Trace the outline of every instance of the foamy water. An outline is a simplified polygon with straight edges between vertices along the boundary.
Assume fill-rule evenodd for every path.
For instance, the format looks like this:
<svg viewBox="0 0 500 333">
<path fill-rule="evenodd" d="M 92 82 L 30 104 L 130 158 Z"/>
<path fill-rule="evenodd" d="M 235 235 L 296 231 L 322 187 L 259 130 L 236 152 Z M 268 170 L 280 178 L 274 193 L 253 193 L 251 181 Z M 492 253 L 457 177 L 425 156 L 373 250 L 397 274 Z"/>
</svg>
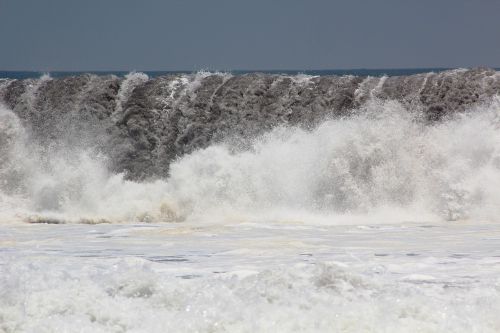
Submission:
<svg viewBox="0 0 500 333">
<path fill-rule="evenodd" d="M 460 223 L 448 224 L 411 224 L 367 226 L 314 226 L 294 223 L 274 224 L 270 223 L 204 227 L 197 224 L 170 225 L 67 225 L 63 226 L 37 225 L 1 227 L 2 255 L 0 261 L 0 331 L 8 332 L 276 332 L 497 332 L 500 328 L 498 313 L 500 309 L 500 230 L 497 224 Z"/>
<path fill-rule="evenodd" d="M 278 125 L 263 134 L 232 140 L 231 136 L 176 158 L 168 167 L 168 175 L 142 179 L 112 170 L 116 163 L 100 144 L 108 139 L 98 135 L 122 130 L 124 117 L 146 100 L 132 95 L 149 83 L 147 75 L 132 72 L 121 83 L 106 115 L 115 128 L 85 132 L 86 127 L 41 135 L 33 129 L 41 122 L 50 129 L 50 121 L 35 112 L 41 100 L 38 90 L 52 80 L 47 76 L 30 84 L 20 98 L 35 121 L 17 117 L 24 111 L 0 106 L 0 332 L 413 332 L 500 332 L 500 225 L 497 220 L 500 212 L 500 98 L 493 97 L 431 123 L 421 103 L 378 98 L 390 78 L 365 78 L 353 94 L 357 106 L 342 117 L 327 118 L 311 126 Z M 159 109 L 150 110 L 154 120 L 151 138 L 164 142 L 154 135 L 167 133 L 159 113 L 169 121 L 177 104 L 210 106 L 231 75 L 200 73 L 156 82 L 160 94 Z M 292 93 L 313 87 L 319 78 L 305 75 L 293 77 Z M 72 114 L 63 113 L 54 119 L 61 126 L 82 120 Z M 245 101 L 262 96 L 257 75 L 253 93 Z M 81 92 L 73 103 L 94 105 Z M 197 119 L 187 107 L 180 112 L 198 126 Z M 429 75 L 414 83 L 421 95 Z M 208 104 L 192 102 L 209 90 Z M 273 85 L 288 84 L 285 75 L 274 80 Z M 93 88 L 101 81 L 91 77 L 86 84 Z M 161 145 L 153 152 L 161 163 Z M 116 145 L 123 134 L 114 132 Z M 492 86 L 497 76 L 486 78 Z M 216 86 L 211 93 L 206 80 Z M 355 80 L 348 76 L 339 82 Z"/>
<path fill-rule="evenodd" d="M 4 221 L 98 222 L 176 222 L 183 221 L 218 222 L 222 221 L 303 220 L 332 224 L 349 223 L 357 219 L 363 223 L 410 220 L 415 221 L 435 221 L 469 219 L 494 219 L 500 211 L 500 168 L 499 99 L 494 99 L 488 103 L 441 123 L 427 125 L 421 120 L 418 110 L 407 110 L 399 103 L 373 100 L 348 118 L 326 121 L 313 130 L 283 127 L 251 140 L 250 149 L 242 149 L 226 144 L 214 145 L 180 158 L 170 166 L 170 177 L 153 181 L 137 182 L 126 180 L 123 174 L 114 174 L 108 171 L 106 157 L 91 149 L 37 146 L 33 143 L 15 115 L 4 108 L 1 112 L 2 153 L 5 157 L 0 167 L 2 207 L 0 213 Z"/>
</svg>

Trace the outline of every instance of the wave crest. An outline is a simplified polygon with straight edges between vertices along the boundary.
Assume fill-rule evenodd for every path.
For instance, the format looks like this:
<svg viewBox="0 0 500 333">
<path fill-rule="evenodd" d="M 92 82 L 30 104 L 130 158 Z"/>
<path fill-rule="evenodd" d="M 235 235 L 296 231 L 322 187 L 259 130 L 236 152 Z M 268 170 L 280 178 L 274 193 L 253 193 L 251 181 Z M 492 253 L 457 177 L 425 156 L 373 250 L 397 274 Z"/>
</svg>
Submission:
<svg viewBox="0 0 500 333">
<path fill-rule="evenodd" d="M 349 117 L 325 121 L 312 130 L 283 126 L 250 140 L 244 148 L 228 143 L 216 144 L 184 156 L 172 163 L 168 178 L 142 182 L 127 180 L 124 174 L 111 172 L 106 157 L 96 149 L 41 147 L 33 143 L 16 116 L 4 108 L 0 113 L 0 128 L 1 154 L 6 157 L 0 163 L 0 215 L 3 221 L 19 220 L 50 223 L 73 222 L 93 223 L 112 222 L 143 222 L 289 220 L 319 221 L 325 223 L 353 222 L 359 216 L 365 222 L 370 221 L 382 223 L 405 220 L 429 220 L 486 219 L 495 217 L 499 213 L 500 197 L 497 190 L 500 185 L 500 97 L 442 122 L 428 124 L 418 108 L 410 109 L 397 101 L 384 101 L 373 98 Z"/>
</svg>

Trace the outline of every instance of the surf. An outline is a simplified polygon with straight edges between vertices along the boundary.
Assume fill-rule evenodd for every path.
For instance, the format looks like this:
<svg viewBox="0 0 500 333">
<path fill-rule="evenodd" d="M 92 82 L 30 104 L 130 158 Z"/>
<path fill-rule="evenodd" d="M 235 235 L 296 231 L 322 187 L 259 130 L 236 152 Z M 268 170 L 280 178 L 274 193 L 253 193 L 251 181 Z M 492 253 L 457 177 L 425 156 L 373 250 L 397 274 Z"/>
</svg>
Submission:
<svg viewBox="0 0 500 333">
<path fill-rule="evenodd" d="M 357 220 L 373 223 L 396 221 L 446 221 L 494 218 L 498 213 L 500 199 L 497 194 L 500 163 L 498 126 L 500 99 L 496 95 L 498 73 L 489 71 L 456 70 L 450 72 L 412 76 L 404 78 L 343 77 L 325 78 L 310 76 L 248 75 L 236 78 L 243 87 L 237 85 L 230 74 L 201 72 L 197 74 L 151 79 L 143 73 L 132 73 L 124 78 L 90 76 L 56 79 L 45 76 L 38 80 L 6 81 L 1 85 L 0 137 L 3 160 L 0 164 L 0 216 L 3 223 L 18 221 L 34 223 L 116 223 L 145 222 L 304 221 L 331 224 L 352 223 Z M 346 109 L 324 106 L 312 115 L 304 111 L 299 121 L 293 121 L 296 96 L 313 103 L 326 94 L 321 88 L 323 80 L 345 84 L 357 82 L 351 89 L 351 105 Z M 458 86 L 450 95 L 462 95 L 463 101 L 450 99 L 450 105 L 441 107 L 442 116 L 425 98 L 432 89 L 443 90 L 436 83 Z M 476 76 L 475 90 L 466 91 L 459 81 L 465 75 Z M 270 92 L 281 84 L 289 93 L 277 99 Z M 343 88 L 336 85 L 330 95 L 338 99 L 346 97 Z M 53 89 L 69 82 L 79 85 L 60 93 Z M 239 113 L 218 114 L 225 108 Z M 157 109 L 151 100 L 164 107 Z M 258 89 L 267 83 L 267 91 Z M 244 99 L 231 107 L 235 99 Z M 398 90 L 404 97 L 395 98 Z"/>
</svg>

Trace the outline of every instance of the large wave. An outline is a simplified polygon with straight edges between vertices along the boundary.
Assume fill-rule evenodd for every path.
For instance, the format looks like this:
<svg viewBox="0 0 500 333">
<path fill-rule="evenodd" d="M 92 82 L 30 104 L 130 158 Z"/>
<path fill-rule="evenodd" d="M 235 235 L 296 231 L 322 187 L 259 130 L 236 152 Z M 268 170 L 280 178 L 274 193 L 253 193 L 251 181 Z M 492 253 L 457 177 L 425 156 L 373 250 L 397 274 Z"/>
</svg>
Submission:
<svg viewBox="0 0 500 333">
<path fill-rule="evenodd" d="M 55 80 L 45 77 L 41 79 L 0 83 L 0 95 L 7 105 L 0 108 L 0 218 L 2 223 L 18 221 L 59 223 L 220 221 L 303 221 L 325 223 L 351 223 L 359 218 L 364 223 L 495 218 L 500 212 L 500 99 L 496 97 L 497 73 L 487 72 L 469 92 L 463 77 L 473 71 L 456 71 L 444 74 L 444 81 L 456 86 L 464 100 L 453 100 L 444 95 L 441 110 L 421 98 L 430 83 L 431 74 L 403 78 L 400 88 L 392 78 L 335 77 L 336 86 L 321 87 L 323 78 L 307 77 L 253 76 L 238 98 L 230 75 L 204 73 L 152 81 L 141 73 L 131 73 L 124 79 L 89 76 Z M 346 87 L 338 87 L 343 82 L 357 82 L 348 106 L 338 107 L 339 90 L 346 95 Z M 285 81 L 288 96 L 275 96 L 269 91 Z M 336 95 L 337 101 L 318 109 L 318 99 Z M 302 106 L 298 115 L 297 97 L 306 94 L 314 101 Z M 256 91 L 264 79 L 268 90 Z M 149 100 L 153 99 L 165 107 L 161 110 Z M 232 105 L 241 96 L 245 103 Z M 227 111 L 240 108 L 237 115 Z M 307 114 L 310 106 L 317 113 Z M 403 98 L 394 95 L 398 89 Z"/>
</svg>

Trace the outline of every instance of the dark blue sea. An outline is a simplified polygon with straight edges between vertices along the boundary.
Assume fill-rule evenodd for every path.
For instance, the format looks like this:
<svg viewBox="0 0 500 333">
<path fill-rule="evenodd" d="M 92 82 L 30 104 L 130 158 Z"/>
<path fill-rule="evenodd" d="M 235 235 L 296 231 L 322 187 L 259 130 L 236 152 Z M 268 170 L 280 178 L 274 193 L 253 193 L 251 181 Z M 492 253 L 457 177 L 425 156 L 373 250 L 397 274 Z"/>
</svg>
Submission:
<svg viewBox="0 0 500 333">
<path fill-rule="evenodd" d="M 241 70 L 223 71 L 235 74 L 260 73 L 296 75 L 297 74 L 318 75 L 322 76 L 327 75 L 339 75 L 374 76 L 378 77 L 386 75 L 391 76 L 409 75 L 428 72 L 438 72 L 450 69 L 452 68 L 406 68 L 401 69 L 341 69 L 319 70 Z M 42 71 L 0 71 L 0 78 L 22 79 L 31 78 L 37 78 L 45 74 L 50 74 L 51 77 L 60 77 L 73 76 L 88 73 L 100 75 L 111 75 L 123 76 L 130 72 L 126 71 Z M 180 71 L 141 71 L 150 77 L 154 77 L 172 74 L 188 74 L 195 71 Z"/>
</svg>

